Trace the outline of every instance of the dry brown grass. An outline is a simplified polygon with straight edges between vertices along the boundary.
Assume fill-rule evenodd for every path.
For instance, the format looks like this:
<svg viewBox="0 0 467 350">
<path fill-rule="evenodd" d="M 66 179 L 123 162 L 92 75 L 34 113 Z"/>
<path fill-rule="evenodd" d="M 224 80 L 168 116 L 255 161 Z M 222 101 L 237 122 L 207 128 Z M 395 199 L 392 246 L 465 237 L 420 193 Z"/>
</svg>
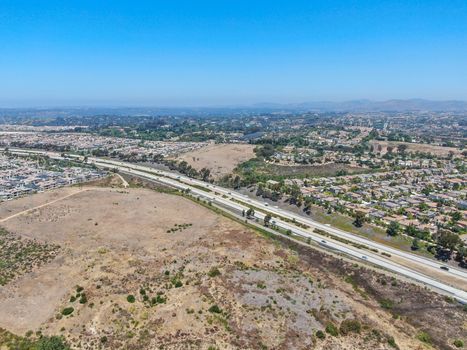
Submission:
<svg viewBox="0 0 467 350">
<path fill-rule="evenodd" d="M 199 170 L 203 168 L 207 168 L 211 170 L 211 173 L 214 178 L 219 178 L 232 172 L 237 165 L 254 157 L 254 146 L 247 144 L 213 144 L 192 152 L 185 153 L 176 159 L 180 160 L 184 160 L 196 169 Z"/>
<path fill-rule="evenodd" d="M 371 298 L 367 298 L 334 272 L 330 273 L 321 255 L 305 262 L 297 253 L 203 207 L 181 197 L 143 189 L 113 189 L 92 187 L 75 195 L 12 218 L 3 223 L 7 230 L 23 237 L 60 245 L 62 250 L 58 257 L 0 288 L 0 327 L 19 334 L 40 329 L 47 334 L 63 334 L 76 349 L 95 349 L 105 335 L 107 348 L 148 349 L 207 349 L 211 344 L 223 349 L 301 349 L 313 347 L 317 349 L 392 349 L 387 343 L 387 336 L 393 336 L 402 349 L 416 349 L 420 342 L 412 337 L 416 330 L 402 320 L 396 321 Z M 329 322 L 339 323 L 348 318 L 357 318 L 364 326 L 362 334 L 317 340 L 312 334 Z M 2 212 L 10 214 L 30 206 L 29 201 L 39 205 L 70 191 L 65 189 L 2 204 Z M 82 286 L 87 299 L 84 304 L 69 299 L 77 294 L 76 285 Z M 74 310 L 71 316 L 59 316 L 62 309 L 72 306 Z M 342 264 L 338 259 L 329 258 L 334 267 Z M 214 305 L 219 305 L 220 313 L 208 311 Z M 130 294 L 135 296 L 135 303 L 129 303 L 126 298 Z M 150 303 L 160 293 L 160 302 Z M 220 274 L 208 273 L 218 268 Z"/>
</svg>

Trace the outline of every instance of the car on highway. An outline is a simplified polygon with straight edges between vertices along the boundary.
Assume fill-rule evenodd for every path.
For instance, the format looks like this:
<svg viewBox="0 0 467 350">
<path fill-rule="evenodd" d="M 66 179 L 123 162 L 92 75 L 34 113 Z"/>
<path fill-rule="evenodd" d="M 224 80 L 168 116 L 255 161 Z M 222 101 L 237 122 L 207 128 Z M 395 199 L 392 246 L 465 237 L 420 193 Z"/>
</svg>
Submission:
<svg viewBox="0 0 467 350">
<path fill-rule="evenodd" d="M 365 260 L 368 260 L 368 257 L 363 255 L 361 258 Z"/>
<path fill-rule="evenodd" d="M 445 266 L 440 266 L 440 269 L 442 269 L 446 271 L 449 271 L 449 268 Z"/>
</svg>

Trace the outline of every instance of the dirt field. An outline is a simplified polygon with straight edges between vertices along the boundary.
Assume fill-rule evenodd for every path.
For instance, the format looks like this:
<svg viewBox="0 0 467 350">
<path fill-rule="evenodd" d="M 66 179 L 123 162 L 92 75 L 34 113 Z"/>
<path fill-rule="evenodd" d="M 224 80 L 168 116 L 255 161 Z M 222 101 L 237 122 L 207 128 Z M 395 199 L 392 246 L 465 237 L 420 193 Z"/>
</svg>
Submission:
<svg viewBox="0 0 467 350">
<path fill-rule="evenodd" d="M 403 144 L 407 146 L 407 152 L 418 152 L 430 153 L 437 156 L 447 157 L 451 151 L 454 155 L 458 155 L 462 153 L 459 149 L 452 147 L 445 147 L 433 145 L 425 144 L 420 144 L 403 142 L 387 141 L 380 141 L 372 140 L 369 145 L 373 145 L 376 151 L 379 151 L 379 146 L 381 146 L 381 153 L 383 154 L 387 153 L 387 148 L 392 147 L 394 153 L 397 153 L 397 145 Z"/>
<path fill-rule="evenodd" d="M 203 168 L 207 168 L 211 170 L 211 175 L 217 179 L 223 176 L 231 173 L 238 164 L 254 157 L 254 145 L 242 144 L 213 144 L 195 151 L 182 154 L 181 156 L 176 159 L 180 160 L 184 160 L 196 169 L 199 170 Z"/>
<path fill-rule="evenodd" d="M 21 238 L 59 246 L 58 255 L 51 261 L 41 265 L 0 287 L 0 328 L 22 335 L 29 330 L 64 336 L 75 349 L 310 349 L 394 349 L 394 343 L 401 349 L 426 349 L 416 336 L 422 329 L 431 334 L 430 322 L 420 322 L 415 329 L 405 317 L 394 316 L 392 308 L 401 316 L 407 307 L 412 318 L 425 320 L 424 312 L 440 321 L 432 324 L 443 333 L 432 340 L 443 349 L 451 349 L 447 344 L 463 332 L 462 310 L 442 298 L 415 286 L 407 286 L 402 283 L 383 285 L 377 274 L 341 261 L 300 249 L 291 250 L 284 245 L 266 238 L 187 199 L 146 189 L 115 189 L 90 187 L 83 189 L 64 189 L 4 203 L 0 207 L 1 226 Z M 395 303 L 390 307 L 380 307 L 382 297 Z M 318 330 L 324 331 L 324 340 L 315 335 Z M 340 335 L 332 336 L 332 324 Z M 407 293 L 413 296 L 413 300 L 407 299 Z"/>
</svg>

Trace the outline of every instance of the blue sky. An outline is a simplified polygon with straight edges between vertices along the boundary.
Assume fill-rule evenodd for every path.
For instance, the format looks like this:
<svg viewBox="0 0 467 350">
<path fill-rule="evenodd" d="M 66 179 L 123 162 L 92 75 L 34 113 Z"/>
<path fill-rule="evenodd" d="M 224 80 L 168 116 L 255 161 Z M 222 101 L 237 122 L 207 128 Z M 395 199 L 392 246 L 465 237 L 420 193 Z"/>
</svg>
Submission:
<svg viewBox="0 0 467 350">
<path fill-rule="evenodd" d="M 467 0 L 350 1 L 340 0 L 313 1 L 257 1 L 253 0 L 181 1 L 175 0 L 129 1 L 109 0 L 77 1 L 1 0 L 0 8 L 0 106 L 105 105 L 209 105 L 246 104 L 260 102 L 295 102 L 329 100 L 336 101 L 365 98 L 381 100 L 395 98 L 467 99 Z"/>
</svg>

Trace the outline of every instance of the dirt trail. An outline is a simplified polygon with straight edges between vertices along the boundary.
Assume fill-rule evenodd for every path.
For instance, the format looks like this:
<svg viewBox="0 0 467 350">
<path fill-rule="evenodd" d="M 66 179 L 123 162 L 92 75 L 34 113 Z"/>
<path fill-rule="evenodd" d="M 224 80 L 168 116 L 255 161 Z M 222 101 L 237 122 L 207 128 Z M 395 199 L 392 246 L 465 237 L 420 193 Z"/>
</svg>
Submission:
<svg viewBox="0 0 467 350">
<path fill-rule="evenodd" d="M 27 209 L 9 216 L 5 218 L 0 219 L 0 223 L 6 222 L 7 221 L 13 218 L 17 217 L 21 215 L 27 214 L 36 210 L 47 206 L 63 200 L 70 197 L 82 192 L 90 190 L 88 189 L 82 189 L 77 192 L 69 194 L 65 196 L 51 201 L 32 208 Z"/>
<path fill-rule="evenodd" d="M 117 176 L 121 181 L 124 188 L 128 188 L 129 186 L 128 182 L 119 174 L 116 174 Z"/>
</svg>

